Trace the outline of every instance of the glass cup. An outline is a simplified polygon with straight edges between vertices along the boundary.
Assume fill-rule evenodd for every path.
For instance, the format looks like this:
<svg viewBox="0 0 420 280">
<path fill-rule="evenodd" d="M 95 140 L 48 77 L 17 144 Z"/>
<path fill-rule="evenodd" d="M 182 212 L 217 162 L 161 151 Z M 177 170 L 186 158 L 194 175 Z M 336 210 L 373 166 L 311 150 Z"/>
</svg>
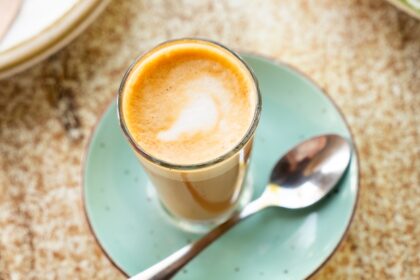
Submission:
<svg viewBox="0 0 420 280">
<path fill-rule="evenodd" d="M 118 98 L 118 115 L 121 127 L 132 148 L 137 156 L 155 189 L 162 207 L 176 225 L 188 231 L 195 232 L 203 232 L 218 224 L 224 222 L 232 213 L 250 200 L 251 196 L 251 184 L 247 183 L 246 177 L 253 141 L 254 134 L 260 117 L 261 109 L 261 97 L 256 78 L 252 71 L 240 57 L 233 51 L 215 42 L 199 39 L 189 38 L 164 42 L 153 49 L 137 58 L 127 71 L 121 83 Z M 210 45 L 223 50 L 228 54 L 232 56 L 249 72 L 251 81 L 255 87 L 255 112 L 247 132 L 236 146 L 226 153 L 207 162 L 189 165 L 179 165 L 156 158 L 150 154 L 139 145 L 131 135 L 124 118 L 123 106 L 126 83 L 136 65 L 141 62 L 144 57 L 157 49 L 161 49 L 174 44 L 185 42 Z"/>
</svg>

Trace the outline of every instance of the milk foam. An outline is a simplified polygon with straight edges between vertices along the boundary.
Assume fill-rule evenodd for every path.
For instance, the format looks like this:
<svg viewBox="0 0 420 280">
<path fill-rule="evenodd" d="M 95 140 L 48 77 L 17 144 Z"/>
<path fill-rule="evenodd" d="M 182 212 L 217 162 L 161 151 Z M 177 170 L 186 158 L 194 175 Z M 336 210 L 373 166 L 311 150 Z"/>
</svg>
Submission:
<svg viewBox="0 0 420 280">
<path fill-rule="evenodd" d="M 182 111 L 178 118 L 174 123 L 170 129 L 158 133 L 158 138 L 163 141 L 173 141 L 178 139 L 182 134 L 187 133 L 194 133 L 207 130 L 215 125 L 217 121 L 218 114 L 216 106 L 212 96 L 206 93 L 198 93 L 193 98 L 186 106 Z"/>
<path fill-rule="evenodd" d="M 236 57 L 221 48 L 205 43 L 201 44 L 195 43 L 170 44 L 166 47 L 160 48 L 146 56 L 136 64 L 128 77 L 124 92 L 123 103 L 124 117 L 131 136 L 142 149 L 155 158 L 178 165 L 187 165 L 205 162 L 218 157 L 233 149 L 243 138 L 252 123 L 255 110 L 256 95 L 256 89 L 253 85 L 251 75 Z"/>
<path fill-rule="evenodd" d="M 220 80 L 210 76 L 204 76 L 188 82 L 185 88 L 187 97 L 189 101 L 182 110 L 177 119 L 168 130 L 160 131 L 157 136 L 160 141 L 174 141 L 178 139 L 183 135 L 209 131 L 218 123 L 222 116 L 221 116 L 229 105 L 229 92 L 224 87 Z"/>
</svg>

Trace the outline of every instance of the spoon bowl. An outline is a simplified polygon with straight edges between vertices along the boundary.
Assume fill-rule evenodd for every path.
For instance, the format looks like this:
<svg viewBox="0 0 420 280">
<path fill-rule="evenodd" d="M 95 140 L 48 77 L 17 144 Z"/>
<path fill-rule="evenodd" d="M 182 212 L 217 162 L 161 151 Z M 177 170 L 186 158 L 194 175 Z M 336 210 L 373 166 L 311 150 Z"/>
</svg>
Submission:
<svg viewBox="0 0 420 280">
<path fill-rule="evenodd" d="M 290 209 L 298 209 L 307 207 L 313 205 L 324 197 L 332 190 L 339 180 L 349 163 L 351 155 L 351 146 L 343 137 L 336 135 L 322 135 L 305 141 L 288 151 L 277 163 L 273 169 L 270 177 L 270 181 L 263 194 L 275 206 Z"/>
</svg>

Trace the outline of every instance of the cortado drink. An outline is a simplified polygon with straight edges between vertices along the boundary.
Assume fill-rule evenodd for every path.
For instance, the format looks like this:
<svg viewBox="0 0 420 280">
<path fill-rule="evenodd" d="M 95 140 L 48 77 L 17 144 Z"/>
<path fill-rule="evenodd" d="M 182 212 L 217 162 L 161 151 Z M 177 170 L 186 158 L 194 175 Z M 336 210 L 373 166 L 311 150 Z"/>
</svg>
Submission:
<svg viewBox="0 0 420 280">
<path fill-rule="evenodd" d="M 229 49 L 213 42 L 196 39 L 181 39 L 163 43 L 137 59 L 125 76 L 120 88 L 118 110 L 121 126 L 155 188 L 164 207 L 177 222 L 192 229 L 219 223 L 226 219 L 237 207 L 244 190 L 244 181 L 254 133 L 260 115 L 261 101 L 255 77 L 243 61 Z"/>
</svg>

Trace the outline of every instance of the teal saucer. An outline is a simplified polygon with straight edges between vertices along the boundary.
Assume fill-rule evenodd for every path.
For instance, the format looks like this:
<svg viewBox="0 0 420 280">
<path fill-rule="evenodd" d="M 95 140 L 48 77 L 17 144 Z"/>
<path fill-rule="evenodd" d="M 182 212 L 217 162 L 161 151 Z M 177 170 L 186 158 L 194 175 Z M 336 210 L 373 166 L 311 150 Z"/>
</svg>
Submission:
<svg viewBox="0 0 420 280">
<path fill-rule="evenodd" d="M 302 279 L 308 277 L 324 264 L 336 249 L 346 233 L 354 213 L 358 196 L 358 163 L 355 151 L 348 171 L 333 192 L 324 200 L 312 207 L 296 211 L 280 209 L 268 209 L 246 220 L 207 249 L 180 272 L 174 279 Z M 181 231 L 163 218 L 154 198 L 146 176 L 119 127 L 115 103 L 112 103 L 96 127 L 87 150 L 83 178 L 83 191 L 86 214 L 93 233 L 103 250 L 113 263 L 126 275 L 135 275 L 200 236 Z M 254 55 L 242 55 L 255 72 L 260 84 L 263 100 L 261 121 L 257 130 L 250 172 L 254 182 L 254 197 L 259 196 L 267 182 L 271 168 L 280 156 L 297 143 L 307 138 L 324 133 L 337 133 L 351 140 L 351 134 L 343 117 L 330 99 L 311 81 L 300 73 L 286 65 L 276 63 Z"/>
</svg>

